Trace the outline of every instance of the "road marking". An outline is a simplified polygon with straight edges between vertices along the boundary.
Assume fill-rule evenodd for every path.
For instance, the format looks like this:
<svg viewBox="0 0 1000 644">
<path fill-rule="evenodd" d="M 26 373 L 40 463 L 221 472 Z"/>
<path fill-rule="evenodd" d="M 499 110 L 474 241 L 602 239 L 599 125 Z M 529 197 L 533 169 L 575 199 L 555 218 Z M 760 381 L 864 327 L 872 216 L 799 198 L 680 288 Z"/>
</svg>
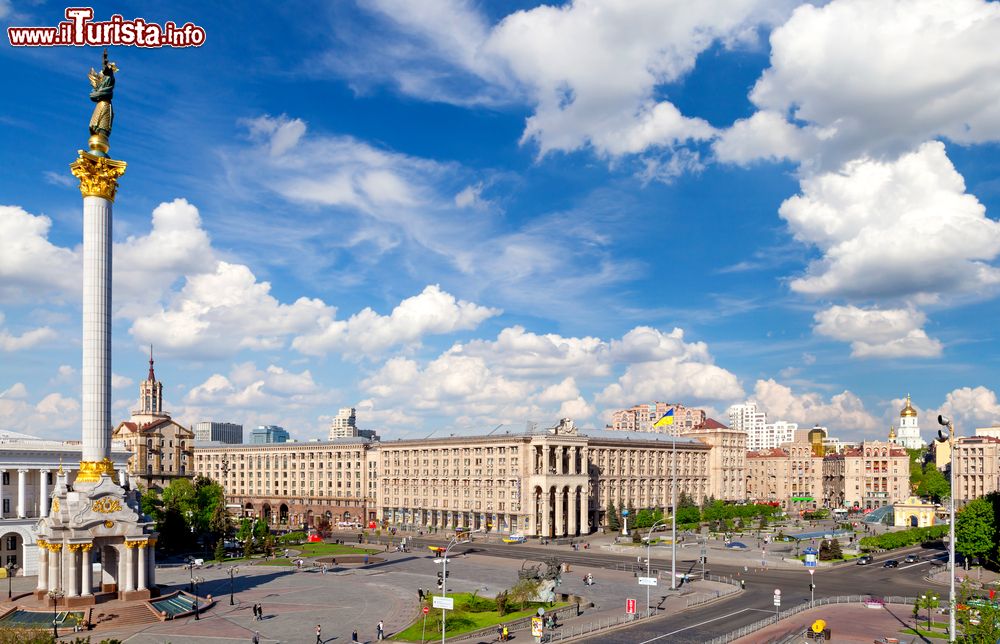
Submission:
<svg viewBox="0 0 1000 644">
<path fill-rule="evenodd" d="M 901 571 L 902 570 L 929 563 L 929 561 L 921 561 L 919 562 L 913 563 L 909 565 L 899 567 Z"/>
<path fill-rule="evenodd" d="M 721 619 L 725 619 L 744 612 L 751 611 L 756 611 L 765 612 L 769 614 L 773 613 L 774 611 L 762 609 L 750 608 L 746 608 L 735 612 L 714 618 L 680 629 L 658 636 L 640 643 L 641 644 L 648 644 L 663 638 L 680 633 L 687 630 L 713 622 Z"/>
</svg>

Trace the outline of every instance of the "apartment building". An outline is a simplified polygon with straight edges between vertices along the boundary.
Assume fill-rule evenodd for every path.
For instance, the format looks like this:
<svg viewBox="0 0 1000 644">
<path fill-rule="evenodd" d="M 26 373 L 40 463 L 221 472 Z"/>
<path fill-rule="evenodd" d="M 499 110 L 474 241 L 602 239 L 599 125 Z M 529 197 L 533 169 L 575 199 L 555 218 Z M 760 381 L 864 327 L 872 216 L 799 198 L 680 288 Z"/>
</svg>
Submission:
<svg viewBox="0 0 1000 644">
<path fill-rule="evenodd" d="M 828 507 L 856 507 L 866 511 L 897 503 L 904 503 L 910 495 L 909 472 L 909 458 L 905 449 L 884 441 L 863 441 L 859 447 L 846 449 L 839 453 L 826 456 L 823 460 L 823 500 Z"/>
<path fill-rule="evenodd" d="M 605 428 L 611 431 L 625 431 L 648 432 L 675 433 L 702 426 L 706 421 L 706 413 L 703 409 L 689 408 L 677 403 L 655 402 L 651 404 L 640 404 L 624 410 L 618 410 L 612 413 L 611 421 Z M 673 410 L 673 420 L 671 424 L 658 427 L 653 425 L 666 415 L 669 410 Z"/>
<path fill-rule="evenodd" d="M 989 435 L 979 435 L 971 437 L 963 437 L 956 440 L 951 461 L 954 472 L 954 494 L 956 503 L 964 504 L 972 500 L 1000 490 L 1000 438 Z"/>
<path fill-rule="evenodd" d="M 812 444 L 807 440 L 785 443 L 782 447 L 748 452 L 746 460 L 746 495 L 749 500 L 760 503 L 779 502 L 790 512 L 815 509 L 821 505 L 823 497 L 822 475 L 824 458 L 814 453 Z"/>
</svg>

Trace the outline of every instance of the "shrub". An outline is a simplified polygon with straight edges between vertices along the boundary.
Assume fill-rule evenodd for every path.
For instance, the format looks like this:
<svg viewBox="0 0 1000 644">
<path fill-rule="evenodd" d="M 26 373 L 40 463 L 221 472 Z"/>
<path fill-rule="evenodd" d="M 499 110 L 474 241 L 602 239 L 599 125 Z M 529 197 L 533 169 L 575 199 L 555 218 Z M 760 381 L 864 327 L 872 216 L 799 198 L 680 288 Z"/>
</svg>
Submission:
<svg viewBox="0 0 1000 644">
<path fill-rule="evenodd" d="M 948 525 L 940 525 L 922 528 L 914 528 L 897 532 L 891 532 L 876 536 L 861 537 L 859 544 L 862 550 L 881 549 L 891 549 L 903 547 L 942 537 L 948 532 Z"/>
</svg>

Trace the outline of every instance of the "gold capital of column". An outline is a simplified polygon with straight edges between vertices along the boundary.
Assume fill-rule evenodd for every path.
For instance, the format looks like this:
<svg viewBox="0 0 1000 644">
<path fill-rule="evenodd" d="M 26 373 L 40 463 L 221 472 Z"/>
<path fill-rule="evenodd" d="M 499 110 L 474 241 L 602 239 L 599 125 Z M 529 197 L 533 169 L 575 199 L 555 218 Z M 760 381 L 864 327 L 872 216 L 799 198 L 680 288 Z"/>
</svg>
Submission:
<svg viewBox="0 0 1000 644">
<path fill-rule="evenodd" d="M 81 461 L 80 464 L 79 472 L 76 478 L 76 482 L 98 482 L 102 474 L 106 474 L 110 477 L 113 477 L 115 471 L 113 462 L 108 457 L 100 461 Z"/>
<path fill-rule="evenodd" d="M 94 196 L 103 198 L 113 202 L 118 185 L 117 180 L 125 173 L 127 162 L 97 156 L 81 150 L 78 159 L 70 165 L 71 173 L 80 180 L 80 190 L 83 197 Z"/>
</svg>

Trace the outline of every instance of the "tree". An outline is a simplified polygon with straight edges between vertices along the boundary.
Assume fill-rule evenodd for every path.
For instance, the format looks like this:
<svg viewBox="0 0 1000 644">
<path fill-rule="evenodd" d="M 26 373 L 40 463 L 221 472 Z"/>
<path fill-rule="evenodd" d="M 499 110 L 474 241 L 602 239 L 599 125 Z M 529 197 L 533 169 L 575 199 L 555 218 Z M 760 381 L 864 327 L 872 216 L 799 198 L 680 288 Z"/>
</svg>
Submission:
<svg viewBox="0 0 1000 644">
<path fill-rule="evenodd" d="M 942 499 L 950 497 L 950 487 L 949 482 L 941 472 L 932 464 L 925 465 L 925 470 L 916 490 L 916 494 L 920 496 L 929 498 L 936 503 L 940 503 Z"/>
<path fill-rule="evenodd" d="M 958 514 L 956 518 L 955 531 L 956 540 L 955 549 L 967 559 L 974 556 L 983 557 L 989 557 L 996 549 L 996 527 L 992 504 L 987 500 L 980 498 L 969 502 Z"/>
<path fill-rule="evenodd" d="M 223 538 L 228 535 L 232 527 L 232 521 L 228 511 L 221 497 L 215 504 L 209 523 L 209 528 L 213 535 L 219 538 Z"/>
<path fill-rule="evenodd" d="M 967 605 L 969 609 L 956 611 L 957 629 L 962 635 L 958 640 L 961 644 L 990 644 L 1000 641 L 1000 608 L 993 602 L 977 596 L 966 580 L 959 592 L 959 603 Z"/>
<path fill-rule="evenodd" d="M 620 530 L 620 523 L 616 507 L 614 502 L 609 502 L 607 510 L 606 522 L 609 529 L 615 531 Z"/>
<path fill-rule="evenodd" d="M 831 559 L 836 560 L 843 559 L 843 554 L 841 546 L 838 539 L 833 539 L 830 543 L 830 551 Z"/>
<path fill-rule="evenodd" d="M 214 558 L 218 561 L 225 561 L 225 551 L 224 540 L 220 538 L 216 543 L 214 554 Z"/>
<path fill-rule="evenodd" d="M 818 556 L 820 561 L 828 561 L 833 559 L 829 541 L 823 539 L 820 544 Z"/>
</svg>

